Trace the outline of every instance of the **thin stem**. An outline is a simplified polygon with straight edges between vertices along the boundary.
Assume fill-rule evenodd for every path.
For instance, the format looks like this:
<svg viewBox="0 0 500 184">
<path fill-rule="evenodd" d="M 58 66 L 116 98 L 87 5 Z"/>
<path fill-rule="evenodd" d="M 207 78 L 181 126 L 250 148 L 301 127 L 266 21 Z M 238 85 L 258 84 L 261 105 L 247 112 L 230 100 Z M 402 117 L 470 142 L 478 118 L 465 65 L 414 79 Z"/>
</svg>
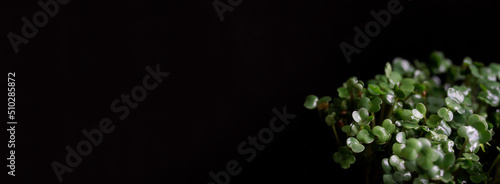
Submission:
<svg viewBox="0 0 500 184">
<path fill-rule="evenodd" d="M 427 94 L 426 93 L 428 92 L 424 91 L 422 94 L 424 100 L 424 104 L 427 108 L 428 106 L 427 97 L 426 99 Z"/>
<path fill-rule="evenodd" d="M 458 157 L 459 159 L 462 155 L 465 149 L 466 145 L 467 145 L 469 140 L 467 138 L 463 145 L 458 155 Z"/>
<path fill-rule="evenodd" d="M 372 111 L 371 114 L 374 118 L 373 118 L 371 123 L 369 124 L 371 124 L 371 128 L 373 128 L 375 125 L 375 115 Z"/>
<path fill-rule="evenodd" d="M 384 102 L 383 104 L 382 102 L 381 107 L 382 105 L 381 110 L 379 114 L 380 115 L 379 118 L 379 122 L 382 122 L 383 120 L 384 115 L 385 117 L 385 108 L 386 104 Z"/>
<path fill-rule="evenodd" d="M 498 154 L 495 160 L 492 165 L 491 165 L 489 170 L 488 171 L 487 176 L 491 176 L 490 175 L 492 171 L 496 165 L 500 160 L 500 154 Z"/>
<path fill-rule="evenodd" d="M 334 123 L 333 126 L 332 124 L 333 129 L 337 144 L 338 147 L 340 147 L 340 143 L 336 129 L 335 125 L 336 126 Z"/>
<path fill-rule="evenodd" d="M 394 103 L 391 107 L 390 105 L 390 110 L 388 114 L 387 118 L 390 118 L 392 116 L 394 107 L 396 105 L 397 101 L 396 99 Z"/>
<path fill-rule="evenodd" d="M 415 93 L 412 93 L 406 97 L 403 101 L 404 102 L 406 102 L 406 100 L 413 96 Z"/>
</svg>

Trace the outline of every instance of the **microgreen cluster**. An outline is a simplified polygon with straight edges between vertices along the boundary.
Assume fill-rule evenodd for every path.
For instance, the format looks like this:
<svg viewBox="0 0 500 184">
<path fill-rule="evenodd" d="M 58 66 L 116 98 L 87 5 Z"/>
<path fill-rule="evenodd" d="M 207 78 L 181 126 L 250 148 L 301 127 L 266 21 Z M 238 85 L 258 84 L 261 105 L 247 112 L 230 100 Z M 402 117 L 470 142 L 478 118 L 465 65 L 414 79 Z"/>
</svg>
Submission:
<svg viewBox="0 0 500 184">
<path fill-rule="evenodd" d="M 461 65 L 455 65 L 440 52 L 432 52 L 428 63 L 415 60 L 413 64 L 403 58 L 395 58 L 392 62 L 385 65 L 384 73 L 364 82 L 354 77 L 349 78 L 343 85 L 337 89 L 338 97 L 332 98 L 328 96 L 320 98 L 314 95 L 307 96 L 304 105 L 307 109 L 317 109 L 324 118 L 327 125 L 333 128 L 339 151 L 333 154 L 333 160 L 346 170 L 356 161 L 356 157 L 378 154 L 382 155 L 380 162 L 383 171 L 382 178 L 384 183 L 402 183 L 406 182 L 421 183 L 461 183 L 465 182 L 490 183 L 496 178 L 491 173 L 499 159 L 498 140 L 493 140 L 494 132 L 500 125 L 500 112 L 497 108 L 500 103 L 500 64 L 492 63 L 487 66 L 468 57 L 464 59 Z M 479 159 L 485 154 L 493 154 L 497 159 L 488 161 Z M 338 128 L 345 134 L 337 133 Z M 491 169 L 483 168 L 483 164 Z"/>
</svg>

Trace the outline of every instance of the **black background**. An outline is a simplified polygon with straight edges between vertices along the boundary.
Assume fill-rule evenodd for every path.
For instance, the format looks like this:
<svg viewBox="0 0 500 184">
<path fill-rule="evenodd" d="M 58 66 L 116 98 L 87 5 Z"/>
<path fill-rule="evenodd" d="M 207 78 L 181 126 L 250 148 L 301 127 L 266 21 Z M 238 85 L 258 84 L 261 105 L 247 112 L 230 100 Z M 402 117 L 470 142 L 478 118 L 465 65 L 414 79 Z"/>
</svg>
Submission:
<svg viewBox="0 0 500 184">
<path fill-rule="evenodd" d="M 303 101 L 308 94 L 335 96 L 337 87 L 350 77 L 355 76 L 364 81 L 382 72 L 385 63 L 399 56 L 411 60 L 427 61 L 431 51 L 440 50 L 457 65 L 467 55 L 480 62 L 500 62 L 498 51 L 500 40 L 498 24 L 500 3 L 496 1 L 438 1 L 400 0 L 404 11 L 392 17 L 391 22 L 358 54 L 353 54 L 351 64 L 346 61 L 338 45 L 343 41 L 353 45 L 355 25 L 363 29 L 367 22 L 374 20 L 369 12 L 387 9 L 387 1 L 342 1 L 314 0 L 310 1 L 284 0 L 279 1 L 245 0 L 231 12 L 224 13 L 225 20 L 220 22 L 211 1 L 90 1 L 72 0 L 68 5 L 62 5 L 58 14 L 15 54 L 6 36 L 10 32 L 21 34 L 21 17 L 30 17 L 40 9 L 35 0 L 3 2 L 1 6 L 0 57 L 4 72 L 16 72 L 17 116 L 19 123 L 16 128 L 16 178 L 8 176 L 13 183 L 59 183 L 51 167 L 53 161 L 64 162 L 66 145 L 74 146 L 84 138 L 79 131 L 98 127 L 99 120 L 104 117 L 114 117 L 116 130 L 105 137 L 103 143 L 94 149 L 72 173 L 64 175 L 64 183 L 208 183 L 212 180 L 207 173 L 222 171 L 229 160 L 236 160 L 242 164 L 242 172 L 231 179 L 230 183 L 324 183 L 363 182 L 366 176 L 353 170 L 342 170 L 332 159 L 335 143 L 332 132 L 318 117 L 316 112 L 303 109 Z M 111 102 L 141 83 L 147 73 L 144 68 L 158 65 L 171 74 L 134 109 L 126 120 L 118 121 L 110 108 Z M 275 134 L 273 141 L 250 163 L 246 164 L 247 155 L 240 155 L 237 150 L 238 145 L 269 125 L 273 107 L 281 111 L 285 105 L 289 113 L 298 115 L 282 132 Z M 359 162 L 352 167 L 360 169 L 367 166 Z"/>
</svg>

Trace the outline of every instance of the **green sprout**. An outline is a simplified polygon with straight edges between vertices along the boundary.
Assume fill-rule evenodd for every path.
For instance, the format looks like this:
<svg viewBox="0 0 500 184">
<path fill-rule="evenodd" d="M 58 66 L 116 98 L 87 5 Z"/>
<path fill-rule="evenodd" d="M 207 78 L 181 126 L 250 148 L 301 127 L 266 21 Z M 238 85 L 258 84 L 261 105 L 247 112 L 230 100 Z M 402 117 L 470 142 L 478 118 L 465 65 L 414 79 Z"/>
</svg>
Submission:
<svg viewBox="0 0 500 184">
<path fill-rule="evenodd" d="M 351 77 L 337 89 L 338 97 L 332 98 L 328 96 L 320 98 L 314 95 L 307 96 L 303 107 L 309 109 L 317 109 L 325 121 L 327 126 L 331 126 L 337 143 L 338 151 L 333 154 L 333 160 L 346 170 L 356 162 L 356 158 L 362 157 L 364 161 L 381 163 L 382 168 L 379 172 L 380 181 L 386 183 L 460 183 L 468 182 L 479 183 L 500 183 L 500 150 L 498 138 L 494 138 L 496 129 L 500 128 L 500 112 L 497 108 L 500 104 L 500 64 L 494 63 L 487 65 L 474 61 L 469 57 L 465 57 L 461 65 L 456 65 L 441 52 L 431 52 L 428 63 L 416 60 L 412 63 L 402 58 L 395 58 L 391 63 L 387 62 L 382 73 L 365 82 L 355 77 Z M 343 131 L 338 133 L 337 128 Z"/>
</svg>

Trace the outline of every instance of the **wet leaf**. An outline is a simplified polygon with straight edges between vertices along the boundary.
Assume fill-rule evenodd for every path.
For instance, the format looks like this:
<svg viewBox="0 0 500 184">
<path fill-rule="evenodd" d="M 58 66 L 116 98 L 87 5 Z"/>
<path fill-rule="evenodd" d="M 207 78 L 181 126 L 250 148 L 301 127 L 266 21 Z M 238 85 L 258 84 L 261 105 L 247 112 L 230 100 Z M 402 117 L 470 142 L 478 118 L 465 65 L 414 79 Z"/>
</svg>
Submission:
<svg viewBox="0 0 500 184">
<path fill-rule="evenodd" d="M 396 136 L 396 141 L 399 143 L 406 143 L 406 134 L 403 132 L 399 132 Z"/>
<path fill-rule="evenodd" d="M 457 102 L 458 103 L 462 103 L 464 100 L 464 94 L 461 92 L 453 88 L 448 88 L 447 93 L 448 97 L 453 100 Z"/>
<path fill-rule="evenodd" d="M 449 110 L 446 108 L 442 108 L 438 110 L 438 116 L 442 118 L 447 122 L 451 121 L 453 118 L 453 113 Z"/>
<path fill-rule="evenodd" d="M 466 138 L 468 140 L 468 144 L 466 146 L 466 151 L 475 153 L 478 148 L 479 144 L 479 133 L 474 127 L 470 126 L 463 126 L 459 128 L 457 132 L 459 136 Z"/>
</svg>

